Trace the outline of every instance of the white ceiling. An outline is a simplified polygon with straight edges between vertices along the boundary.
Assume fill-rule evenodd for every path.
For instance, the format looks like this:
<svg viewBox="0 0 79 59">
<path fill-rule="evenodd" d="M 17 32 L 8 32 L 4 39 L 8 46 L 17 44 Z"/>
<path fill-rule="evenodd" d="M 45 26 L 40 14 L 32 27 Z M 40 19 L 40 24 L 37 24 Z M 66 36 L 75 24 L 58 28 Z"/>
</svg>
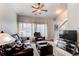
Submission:
<svg viewBox="0 0 79 59">
<path fill-rule="evenodd" d="M 57 16 L 56 11 L 61 8 L 62 10 L 62 11 L 66 9 L 67 8 L 67 4 L 55 3 L 44 3 L 45 7 L 45 9 L 49 10 L 46 12 L 42 12 L 42 14 L 40 15 L 36 15 L 33 13 L 31 12 L 33 11 L 32 7 L 33 3 L 11 3 L 12 6 L 15 10 L 17 14 L 27 16 L 35 17 L 48 18 L 52 18 L 56 16 Z"/>
</svg>

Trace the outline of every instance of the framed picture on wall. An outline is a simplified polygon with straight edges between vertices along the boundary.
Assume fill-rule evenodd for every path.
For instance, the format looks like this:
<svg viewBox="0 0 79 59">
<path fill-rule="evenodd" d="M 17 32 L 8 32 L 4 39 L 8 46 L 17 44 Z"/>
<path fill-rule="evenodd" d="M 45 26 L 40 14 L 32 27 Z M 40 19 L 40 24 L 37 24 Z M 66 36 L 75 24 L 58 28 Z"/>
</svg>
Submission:
<svg viewBox="0 0 79 59">
<path fill-rule="evenodd" d="M 58 30 L 58 24 L 54 24 L 54 30 Z"/>
</svg>

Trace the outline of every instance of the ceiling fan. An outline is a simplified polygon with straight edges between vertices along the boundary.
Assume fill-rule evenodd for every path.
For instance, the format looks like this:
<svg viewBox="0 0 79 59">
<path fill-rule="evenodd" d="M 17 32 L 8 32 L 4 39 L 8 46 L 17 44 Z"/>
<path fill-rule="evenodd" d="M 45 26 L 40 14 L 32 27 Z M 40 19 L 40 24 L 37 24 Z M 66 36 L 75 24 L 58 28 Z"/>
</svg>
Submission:
<svg viewBox="0 0 79 59">
<path fill-rule="evenodd" d="M 37 12 L 39 13 L 37 14 L 41 14 L 42 11 L 47 12 L 46 8 L 45 10 L 44 8 L 44 4 L 38 3 L 36 5 L 32 5 L 32 7 L 34 10 L 33 9 L 32 13 Z"/>
</svg>

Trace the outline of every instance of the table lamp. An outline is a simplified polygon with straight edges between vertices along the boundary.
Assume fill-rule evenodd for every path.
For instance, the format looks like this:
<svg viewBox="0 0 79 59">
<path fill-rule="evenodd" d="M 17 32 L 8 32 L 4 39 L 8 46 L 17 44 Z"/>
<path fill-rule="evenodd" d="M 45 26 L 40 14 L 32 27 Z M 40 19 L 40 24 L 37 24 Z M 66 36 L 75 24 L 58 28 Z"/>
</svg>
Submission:
<svg viewBox="0 0 79 59">
<path fill-rule="evenodd" d="M 14 38 L 10 35 L 7 33 L 1 32 L 0 35 L 0 45 L 3 45 L 11 43 L 15 41 L 15 38 Z"/>
</svg>

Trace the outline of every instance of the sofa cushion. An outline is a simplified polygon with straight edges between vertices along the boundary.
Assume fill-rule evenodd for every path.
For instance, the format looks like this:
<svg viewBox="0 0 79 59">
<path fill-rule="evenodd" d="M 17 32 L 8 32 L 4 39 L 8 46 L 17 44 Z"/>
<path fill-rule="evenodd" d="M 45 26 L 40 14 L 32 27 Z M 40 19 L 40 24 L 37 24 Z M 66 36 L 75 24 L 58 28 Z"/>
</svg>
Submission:
<svg viewBox="0 0 79 59">
<path fill-rule="evenodd" d="M 15 45 L 18 45 L 16 46 L 20 45 L 20 47 L 23 43 L 22 44 L 22 39 L 20 38 L 18 34 L 13 34 L 12 37 L 13 37 L 17 40 L 15 40 Z"/>
</svg>

